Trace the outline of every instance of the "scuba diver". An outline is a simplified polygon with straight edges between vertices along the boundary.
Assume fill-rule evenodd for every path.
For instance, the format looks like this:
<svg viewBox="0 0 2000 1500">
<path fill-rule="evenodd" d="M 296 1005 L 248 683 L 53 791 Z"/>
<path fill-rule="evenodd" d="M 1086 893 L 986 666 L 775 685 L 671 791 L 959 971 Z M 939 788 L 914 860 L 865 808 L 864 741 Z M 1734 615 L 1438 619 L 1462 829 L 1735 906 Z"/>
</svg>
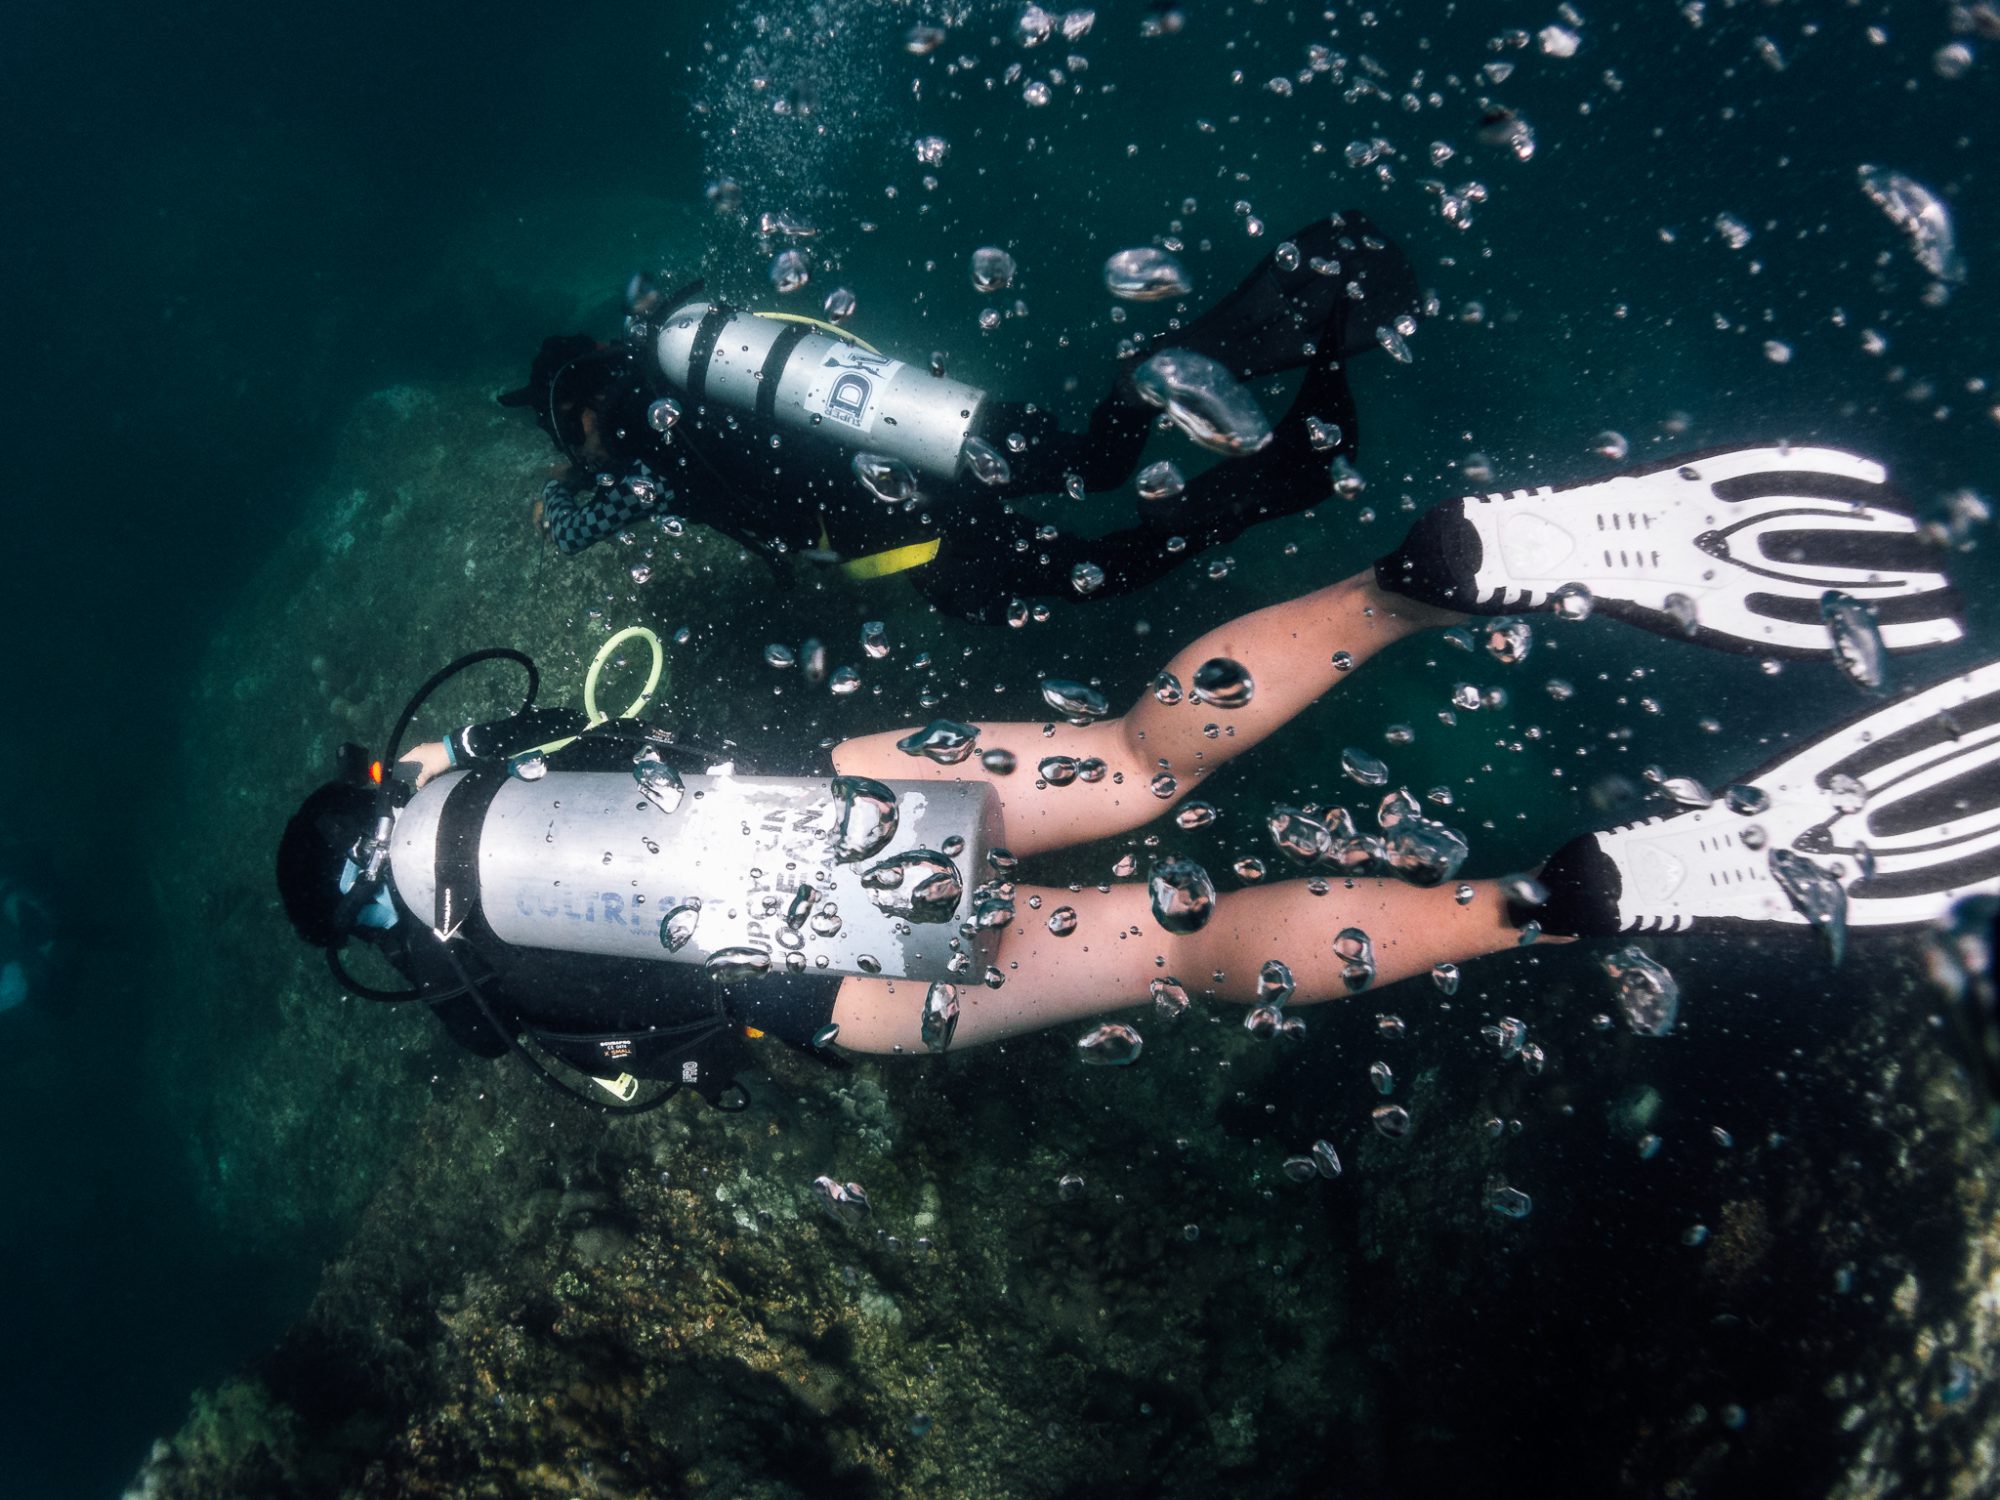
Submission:
<svg viewBox="0 0 2000 1500">
<path fill-rule="evenodd" d="M 52 907 L 34 885 L 16 872 L 0 867 L 0 1015 L 28 1005 L 45 1007 L 55 998 L 60 957 L 58 925 Z"/>
<path fill-rule="evenodd" d="M 1013 601 L 1044 595 L 1104 598 L 1141 588 L 1203 550 L 1228 543 L 1257 521 L 1305 509 L 1326 499 L 1354 459 L 1357 418 L 1344 367 L 1355 354 L 1400 341 L 1421 300 L 1408 260 L 1360 214 L 1348 211 L 1305 227 L 1270 253 L 1214 308 L 1157 342 L 1151 357 L 1119 375 L 1082 432 L 1066 432 L 1043 406 L 990 396 L 931 367 L 886 357 L 841 328 L 786 314 L 743 312 L 701 293 L 701 281 L 664 296 L 636 277 L 625 341 L 605 347 L 583 334 L 545 339 L 525 387 L 499 396 L 502 406 L 531 408 L 571 467 L 546 485 L 536 515 L 565 554 L 668 514 L 715 528 L 769 560 L 789 552 L 837 565 L 857 582 L 901 574 L 944 613 L 997 621 Z M 1017 513 L 1008 502 L 1037 494 L 1107 491 L 1128 481 L 1161 411 L 1206 446 L 1229 455 L 1187 483 L 1168 466 L 1141 475 L 1138 525 L 1088 538 Z M 1289 412 L 1273 427 L 1239 383 L 1304 370 Z M 1142 260 L 1134 292 L 1152 298 L 1185 290 L 1177 271 L 1161 273 L 1158 260 Z"/>
<path fill-rule="evenodd" d="M 1220 895 L 1196 862 L 1162 851 L 1145 878 L 1083 889 L 1018 883 L 1019 860 L 1145 827 L 1398 639 L 1486 616 L 1489 640 L 1519 654 L 1533 613 L 1598 613 L 1691 644 L 1770 657 L 1834 659 L 1857 681 L 1881 683 L 1885 656 L 1959 639 L 1956 595 L 1877 464 L 1834 449 L 1764 448 L 1712 453 L 1579 486 L 1468 497 L 1434 507 L 1373 570 L 1225 624 L 1181 650 L 1121 717 L 1083 684 L 1045 682 L 1052 722 L 950 723 L 851 739 L 832 747 L 831 767 L 752 776 L 654 726 L 532 708 L 534 674 L 522 713 L 401 753 L 402 738 L 437 675 L 398 720 L 378 785 L 341 781 L 315 792 L 284 832 L 278 877 L 291 921 L 359 994 L 429 1002 L 482 1052 L 516 1047 L 563 1090 L 598 1103 L 633 1100 L 640 1076 L 723 1091 L 746 1030 L 829 1052 L 918 1053 L 1003 1039 L 1148 1002 L 1178 1011 L 1193 993 L 1244 1006 L 1254 1029 L 1302 1028 L 1292 1011 L 1540 940 L 1762 925 L 1818 927 L 1837 954 L 1848 933 L 1934 923 L 1964 897 L 2000 892 L 2000 660 L 1878 705 L 1713 797 L 1689 784 L 1670 787 L 1681 809 L 1571 840 L 1530 879 L 1458 881 L 1467 845 L 1404 792 L 1389 792 L 1368 834 L 1339 806 L 1276 809 L 1269 831 L 1301 876 Z M 1672 1023 L 1673 988 L 1625 951 L 1629 1019 L 1657 1032 Z M 349 937 L 373 940 L 411 982 L 388 993 L 354 983 L 339 955 Z M 1078 1043 L 1094 1061 L 1130 1060 L 1138 1034 L 1111 1023 Z M 1387 788 L 1387 768 L 1350 751 L 1342 768 L 1363 786 Z M 556 1059 L 576 1068 L 604 1097 L 557 1076 Z"/>
</svg>

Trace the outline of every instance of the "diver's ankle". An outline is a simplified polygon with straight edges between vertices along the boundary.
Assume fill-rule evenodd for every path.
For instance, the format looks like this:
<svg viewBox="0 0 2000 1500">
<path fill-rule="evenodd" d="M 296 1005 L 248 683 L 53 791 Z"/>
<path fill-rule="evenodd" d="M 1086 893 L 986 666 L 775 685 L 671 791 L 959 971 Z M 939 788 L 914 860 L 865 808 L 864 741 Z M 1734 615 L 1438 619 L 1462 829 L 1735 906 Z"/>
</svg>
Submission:
<svg viewBox="0 0 2000 1500">
<path fill-rule="evenodd" d="M 1364 607 L 1369 613 L 1404 624 L 1412 631 L 1447 628 L 1464 623 L 1472 617 L 1464 613 L 1436 606 L 1384 588 L 1375 575 L 1369 573 L 1357 577 L 1358 590 L 1365 602 Z"/>
</svg>

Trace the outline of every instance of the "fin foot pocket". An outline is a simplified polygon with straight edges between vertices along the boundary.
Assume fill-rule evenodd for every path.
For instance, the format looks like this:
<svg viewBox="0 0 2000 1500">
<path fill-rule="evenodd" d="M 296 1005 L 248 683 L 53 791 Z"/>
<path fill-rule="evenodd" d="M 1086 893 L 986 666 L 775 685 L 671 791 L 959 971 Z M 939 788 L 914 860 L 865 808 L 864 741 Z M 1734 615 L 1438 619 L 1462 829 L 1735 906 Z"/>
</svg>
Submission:
<svg viewBox="0 0 2000 1500">
<path fill-rule="evenodd" d="M 1461 505 L 1449 502 L 1424 513 L 1412 527 L 1401 546 L 1375 563 L 1376 582 L 1384 589 L 1432 606 L 1472 614 L 1499 612 L 1497 607 L 1484 606 L 1479 596 L 1478 579 L 1484 551 L 1477 529 L 1465 518 Z"/>
<path fill-rule="evenodd" d="M 1509 901 L 1509 918 L 1518 925 L 1533 918 L 1545 931 L 1558 936 L 1605 936 L 1621 931 L 1620 910 L 1621 878 L 1617 865 L 1606 853 L 1596 835 L 1583 835 L 1561 846 L 1535 876 L 1548 892 L 1547 900 L 1537 908 L 1520 907 Z"/>
</svg>

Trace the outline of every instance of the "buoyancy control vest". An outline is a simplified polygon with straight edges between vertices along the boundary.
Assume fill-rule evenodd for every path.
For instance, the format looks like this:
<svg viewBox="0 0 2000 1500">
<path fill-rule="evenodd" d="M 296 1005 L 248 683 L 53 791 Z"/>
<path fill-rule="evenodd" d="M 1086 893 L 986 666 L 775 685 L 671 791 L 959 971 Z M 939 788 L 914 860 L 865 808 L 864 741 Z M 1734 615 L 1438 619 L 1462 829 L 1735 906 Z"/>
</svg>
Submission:
<svg viewBox="0 0 2000 1500">
<path fill-rule="evenodd" d="M 1000 833 L 998 797 L 984 783 L 698 775 L 674 778 L 678 797 L 650 795 L 626 772 L 552 771 L 528 781 L 493 768 L 440 775 L 416 794 L 397 816 L 390 852 L 390 875 L 405 906 L 446 935 L 466 926 L 505 945 L 697 965 L 732 984 L 775 972 L 876 975 L 921 981 L 978 982 L 990 962 L 999 932 L 972 920 L 977 885 L 992 878 L 986 857 Z"/>
<path fill-rule="evenodd" d="M 673 309 L 653 339 L 658 372 L 691 401 L 734 409 L 749 417 L 899 460 L 934 478 L 951 479 L 958 473 L 964 441 L 973 428 L 985 395 L 975 387 L 886 355 L 812 321 L 740 311 L 720 303 L 693 301 Z"/>
</svg>

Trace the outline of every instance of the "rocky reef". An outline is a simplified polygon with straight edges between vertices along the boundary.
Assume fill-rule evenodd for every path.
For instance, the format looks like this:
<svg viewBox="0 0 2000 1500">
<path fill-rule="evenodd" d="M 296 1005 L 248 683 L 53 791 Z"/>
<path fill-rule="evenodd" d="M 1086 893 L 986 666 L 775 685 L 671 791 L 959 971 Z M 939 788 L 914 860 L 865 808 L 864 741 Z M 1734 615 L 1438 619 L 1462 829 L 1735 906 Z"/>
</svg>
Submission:
<svg viewBox="0 0 2000 1500">
<path fill-rule="evenodd" d="M 672 705 L 732 741 L 842 724 L 774 693 L 755 661 L 775 584 L 764 567 L 713 536 L 652 532 L 573 561 L 542 555 L 525 518 L 548 458 L 539 434 L 494 412 L 483 388 L 432 386 L 378 392 L 355 411 L 314 518 L 244 590 L 210 656 L 179 783 L 192 838 L 154 878 L 203 908 L 170 957 L 202 1002 L 164 1045 L 156 1085 L 201 1166 L 206 1213 L 245 1243 L 334 1246 L 314 1300 L 278 1348 L 194 1404 L 132 1482 L 132 1496 L 1157 1496 L 1373 1494 L 1991 1495 L 1999 1485 L 2000 1157 L 1907 950 L 1873 948 L 1833 991 L 1808 943 L 1657 945 L 1688 993 L 1682 1030 L 1660 1040 L 1593 1023 L 1609 997 L 1588 953 L 1524 954 L 1479 969 L 1451 1001 L 1416 985 L 1313 1010 L 1302 1042 L 1252 1037 L 1222 1009 L 1154 1021 L 1136 1067 L 1081 1069 L 1066 1034 L 938 1057 L 843 1065 L 757 1042 L 749 1110 L 725 1114 L 687 1096 L 646 1117 L 612 1120 L 552 1096 L 515 1064 L 457 1057 L 422 1010 L 346 1001 L 286 930 L 269 881 L 277 829 L 344 737 L 378 740 L 408 688 L 457 652 L 504 641 L 543 662 L 546 700 L 572 699 L 602 634 L 636 619 L 690 632 L 671 652 Z M 818 596 L 815 610 L 880 615 L 943 654 L 982 637 L 901 605 Z M 874 1210 L 853 1226 L 820 1212 L 810 1186 L 821 1173 L 865 1184 Z M 1373 1123 L 1369 1064 L 1386 1061 L 1412 1128 L 1396 1139 Z M 1540 1051 L 1535 1072 L 1480 1035 L 1503 1013 L 1523 1018 Z M 1282 1164 L 1320 1138 L 1339 1149 L 1343 1174 L 1295 1181 Z M 443 707 L 469 713 L 516 690 L 499 671 Z M 1530 1195 L 1525 1217 L 1494 1211 L 1497 1183 Z"/>
</svg>

